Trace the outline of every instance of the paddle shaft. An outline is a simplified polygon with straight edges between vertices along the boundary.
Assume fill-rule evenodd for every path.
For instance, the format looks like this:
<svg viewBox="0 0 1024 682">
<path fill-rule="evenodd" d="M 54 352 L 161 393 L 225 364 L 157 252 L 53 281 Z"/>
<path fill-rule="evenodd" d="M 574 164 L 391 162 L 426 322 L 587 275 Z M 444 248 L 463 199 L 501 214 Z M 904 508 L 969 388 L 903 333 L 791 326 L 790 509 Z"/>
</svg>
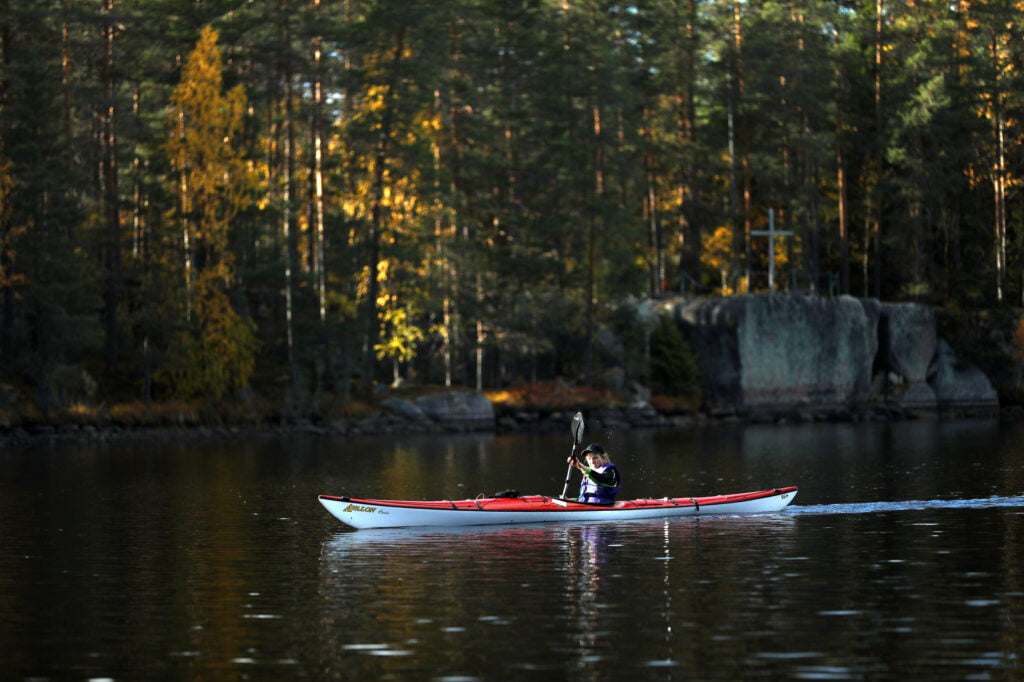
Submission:
<svg viewBox="0 0 1024 682">
<path fill-rule="evenodd" d="M 566 477 L 561 497 L 565 498 L 567 494 L 570 483 L 575 455 L 576 448 L 581 442 L 585 427 L 583 420 L 582 413 L 578 412 L 573 417 L 571 429 L 573 434 L 573 445 Z"/>
<path fill-rule="evenodd" d="M 573 465 L 572 460 L 575 459 L 576 444 L 574 443 L 565 481 L 561 497 L 565 498 L 567 494 L 571 479 L 574 466 Z"/>
</svg>

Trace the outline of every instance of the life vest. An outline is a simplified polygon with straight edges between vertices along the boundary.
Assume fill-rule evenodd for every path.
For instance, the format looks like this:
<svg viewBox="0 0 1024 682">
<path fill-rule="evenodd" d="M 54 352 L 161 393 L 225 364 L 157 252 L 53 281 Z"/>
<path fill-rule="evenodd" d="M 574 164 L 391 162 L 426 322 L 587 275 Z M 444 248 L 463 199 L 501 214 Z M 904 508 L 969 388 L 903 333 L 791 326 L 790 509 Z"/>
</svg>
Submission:
<svg viewBox="0 0 1024 682">
<path fill-rule="evenodd" d="M 621 475 L 617 467 L 613 464 L 609 462 L 601 467 L 592 470 L 596 472 L 601 473 L 614 469 L 616 476 L 616 485 L 612 487 L 601 485 L 591 480 L 588 476 L 584 475 L 580 488 L 578 500 L 582 502 L 601 504 L 610 504 L 614 503 L 616 494 L 621 486 L 622 480 Z"/>
</svg>

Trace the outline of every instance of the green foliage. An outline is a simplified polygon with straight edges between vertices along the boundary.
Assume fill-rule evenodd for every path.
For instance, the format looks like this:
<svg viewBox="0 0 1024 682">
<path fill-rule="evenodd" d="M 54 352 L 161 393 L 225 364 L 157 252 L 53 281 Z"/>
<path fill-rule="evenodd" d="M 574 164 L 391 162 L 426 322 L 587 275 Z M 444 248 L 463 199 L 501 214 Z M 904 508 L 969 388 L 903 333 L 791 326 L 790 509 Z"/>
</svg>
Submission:
<svg viewBox="0 0 1024 682">
<path fill-rule="evenodd" d="M 259 343 L 255 336 L 255 323 L 240 318 L 232 309 L 223 293 L 214 289 L 208 289 L 205 295 L 196 298 L 196 329 L 182 331 L 168 350 L 164 366 L 156 374 L 155 380 L 166 388 L 171 395 L 178 398 L 209 397 L 220 398 L 228 389 L 238 389 L 247 385 L 253 374 Z"/>
<path fill-rule="evenodd" d="M 662 395 L 688 397 L 694 397 L 700 394 L 699 371 L 696 355 L 670 315 L 659 315 L 657 324 L 651 336 L 651 377 L 653 390 Z"/>
<path fill-rule="evenodd" d="M 878 33 L 875 2 L 735 3 L 644 0 L 637 3 L 353 0 L 346 2 L 118 0 L 111 12 L 84 0 L 9 0 L 0 19 L 0 327 L 5 373 L 50 394 L 58 367 L 88 367 L 100 397 L 110 384 L 144 386 L 158 365 L 166 392 L 215 396 L 254 379 L 313 376 L 325 386 L 349 386 L 353 367 L 378 358 L 403 363 L 426 381 L 500 385 L 584 374 L 584 341 L 594 334 L 603 360 L 643 376 L 647 337 L 628 315 L 608 314 L 618 302 L 680 291 L 738 290 L 747 270 L 764 282 L 765 248 L 746 244 L 746 227 L 759 229 L 773 208 L 780 228 L 796 233 L 778 255 L 777 283 L 818 281 L 846 267 L 849 293 L 987 310 L 1024 298 L 1024 206 L 1016 198 L 1024 181 L 1024 51 L 1014 4 L 885 3 Z M 669 342 L 650 366 L 664 391 L 696 385 L 686 357 Z M 123 340 L 121 376 L 96 371 L 104 331 Z M 117 162 L 117 188 L 104 186 L 100 164 Z M 624 348 L 599 343 L 608 326 Z M 992 196 L 999 187 L 1008 200 L 997 211 Z"/>
<path fill-rule="evenodd" d="M 412 323 L 409 308 L 401 306 L 386 306 L 383 312 L 382 319 L 383 332 L 381 336 L 382 341 L 375 348 L 378 358 L 385 358 L 400 362 L 406 362 L 415 357 L 417 346 L 425 339 L 425 334 L 422 329 Z"/>
<path fill-rule="evenodd" d="M 1000 396 L 1009 396 L 1016 401 L 1024 400 L 1024 388 L 1016 385 L 1020 377 L 1017 340 L 1019 332 L 1020 317 L 1018 312 L 1009 307 L 985 309 L 970 307 L 951 306 L 940 311 L 938 315 L 939 335 L 949 343 L 959 358 L 979 368 L 990 380 Z"/>
</svg>

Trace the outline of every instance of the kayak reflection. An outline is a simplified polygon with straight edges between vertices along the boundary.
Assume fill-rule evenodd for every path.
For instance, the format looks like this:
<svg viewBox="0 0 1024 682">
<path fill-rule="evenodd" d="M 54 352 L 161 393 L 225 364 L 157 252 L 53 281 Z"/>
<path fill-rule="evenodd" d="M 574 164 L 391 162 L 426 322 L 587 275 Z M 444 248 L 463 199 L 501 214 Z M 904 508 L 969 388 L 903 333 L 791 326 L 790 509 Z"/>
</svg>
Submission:
<svg viewBox="0 0 1024 682">
<path fill-rule="evenodd" d="M 606 610 L 612 595 L 612 575 L 615 570 L 613 564 L 616 551 L 623 547 L 619 528 L 614 525 L 602 524 L 565 528 L 565 542 L 570 579 L 566 581 L 565 602 L 569 607 L 570 617 L 574 623 L 573 632 L 577 633 L 576 650 L 580 652 L 594 651 L 598 646 L 598 637 L 601 612 Z M 576 663 L 581 668 L 586 661 L 582 659 Z"/>
<path fill-rule="evenodd" d="M 675 540 L 686 540 L 689 534 L 702 530 L 720 532 L 744 532 L 791 527 L 796 521 L 796 517 L 786 511 L 774 514 L 740 515 L 630 520 L 615 523 L 591 522 L 572 524 L 540 524 L 534 525 L 510 524 L 489 526 L 417 527 L 385 528 L 356 531 L 351 529 L 334 532 L 323 544 L 322 556 L 328 559 L 348 553 L 357 548 L 378 545 L 398 546 L 415 545 L 454 544 L 462 549 L 499 546 L 511 543 L 520 549 L 525 542 L 556 542 L 570 534 L 576 533 L 579 542 L 595 548 L 600 547 L 605 537 L 617 537 L 620 531 L 628 534 L 670 531 Z M 600 562 L 596 555 L 593 561 Z"/>
<path fill-rule="evenodd" d="M 659 650 L 671 653 L 681 641 L 674 632 L 689 631 L 718 607 L 704 601 L 692 587 L 709 578 L 708 561 L 739 546 L 749 550 L 730 559 L 750 580 L 758 581 L 768 557 L 791 552 L 788 537 L 799 522 L 786 513 L 751 516 L 661 519 L 615 523 L 548 524 L 417 529 L 388 529 L 334 533 L 323 543 L 319 566 L 319 624 L 316 635 L 323 649 L 336 652 L 330 667 L 350 670 L 353 679 L 425 678 L 487 670 L 503 679 L 520 679 L 529 661 L 568 661 L 572 671 L 599 671 L 609 652 L 609 631 L 618 631 L 640 611 L 643 630 L 664 634 Z M 529 651 L 508 647 L 525 637 L 534 644 Z"/>
</svg>

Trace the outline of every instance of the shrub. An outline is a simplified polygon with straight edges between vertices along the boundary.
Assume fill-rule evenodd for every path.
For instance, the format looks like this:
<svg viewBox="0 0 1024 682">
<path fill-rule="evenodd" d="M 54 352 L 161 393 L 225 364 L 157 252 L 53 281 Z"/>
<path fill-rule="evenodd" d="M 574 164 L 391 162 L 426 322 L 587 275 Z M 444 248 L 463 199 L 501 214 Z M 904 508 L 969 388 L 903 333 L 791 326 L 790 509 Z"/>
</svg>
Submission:
<svg viewBox="0 0 1024 682">
<path fill-rule="evenodd" d="M 614 401 L 610 391 L 571 385 L 563 381 L 557 380 L 553 382 L 542 382 L 516 385 L 505 389 L 486 392 L 486 396 L 496 407 L 514 410 L 534 410 L 551 411 L 583 409 L 602 406 Z"/>
<path fill-rule="evenodd" d="M 661 315 L 651 337 L 651 376 L 652 390 L 661 395 L 695 398 L 700 395 L 699 376 L 697 358 L 689 343 L 673 320 L 670 315 Z"/>
</svg>

